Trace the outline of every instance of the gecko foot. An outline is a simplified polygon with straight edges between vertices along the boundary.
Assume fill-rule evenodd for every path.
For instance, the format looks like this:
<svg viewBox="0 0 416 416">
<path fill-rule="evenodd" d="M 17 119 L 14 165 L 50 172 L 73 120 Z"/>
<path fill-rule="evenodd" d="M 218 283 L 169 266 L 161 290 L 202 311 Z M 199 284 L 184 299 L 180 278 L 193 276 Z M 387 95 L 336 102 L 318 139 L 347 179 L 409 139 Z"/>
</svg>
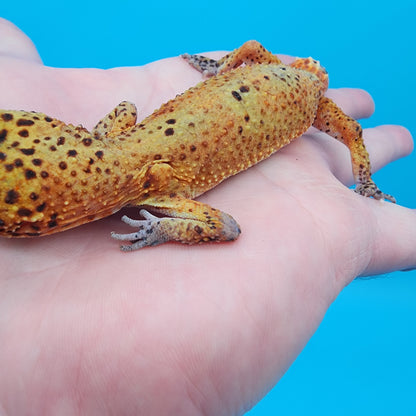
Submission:
<svg viewBox="0 0 416 416">
<path fill-rule="evenodd" d="M 210 241 L 232 241 L 238 238 L 241 232 L 238 224 L 230 215 L 200 203 L 193 201 L 189 201 L 187 205 L 191 204 L 194 208 L 198 206 L 204 210 L 203 215 L 198 218 L 193 217 L 189 212 L 183 213 L 184 217 L 158 217 L 150 213 L 144 209 L 140 210 L 140 215 L 145 219 L 141 220 L 134 220 L 126 216 L 122 216 L 122 221 L 131 226 L 136 228 L 136 232 L 123 234 L 111 233 L 111 237 L 117 240 L 128 241 L 132 244 L 120 246 L 122 251 L 133 251 L 148 246 L 155 246 L 170 241 L 177 241 L 186 244 L 193 244 Z M 159 213 L 164 214 L 169 210 L 159 210 Z"/>
<path fill-rule="evenodd" d="M 377 186 L 374 182 L 370 181 L 368 182 L 362 183 L 358 185 L 355 189 L 355 192 L 361 195 L 368 197 L 372 197 L 377 200 L 388 200 L 392 202 L 392 203 L 396 203 L 396 199 L 392 196 L 388 194 L 383 193 Z"/>
<path fill-rule="evenodd" d="M 219 66 L 218 61 L 206 57 L 201 55 L 191 55 L 186 53 L 181 55 L 182 58 L 186 60 L 189 64 L 206 76 L 212 76 L 217 74 Z"/>
<path fill-rule="evenodd" d="M 146 246 L 152 246 L 160 244 L 167 241 L 159 231 L 158 233 L 158 226 L 160 225 L 161 219 L 153 215 L 146 210 L 143 209 L 138 213 L 146 219 L 142 220 L 134 220 L 124 215 L 121 220 L 132 227 L 138 228 L 134 233 L 119 234 L 114 232 L 111 233 L 111 237 L 117 240 L 125 241 L 129 241 L 133 244 L 119 246 L 122 251 L 133 251 Z"/>
</svg>

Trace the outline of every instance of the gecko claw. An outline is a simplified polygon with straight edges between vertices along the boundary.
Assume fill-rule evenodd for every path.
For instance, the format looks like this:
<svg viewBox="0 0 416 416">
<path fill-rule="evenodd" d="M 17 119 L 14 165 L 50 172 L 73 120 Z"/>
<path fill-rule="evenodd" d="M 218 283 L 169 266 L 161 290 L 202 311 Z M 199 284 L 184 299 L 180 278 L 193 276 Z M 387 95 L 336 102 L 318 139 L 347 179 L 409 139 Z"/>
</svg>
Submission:
<svg viewBox="0 0 416 416">
<path fill-rule="evenodd" d="M 117 240 L 124 241 L 130 241 L 132 245 L 123 245 L 120 247 L 122 251 L 131 251 L 148 246 L 152 246 L 157 245 L 165 241 L 160 235 L 158 227 L 161 219 L 153 215 L 146 210 L 143 209 L 139 212 L 142 217 L 146 218 L 143 220 L 135 220 L 125 215 L 120 219 L 125 223 L 132 227 L 138 228 L 135 232 L 122 234 L 111 232 L 111 237 Z"/>
</svg>

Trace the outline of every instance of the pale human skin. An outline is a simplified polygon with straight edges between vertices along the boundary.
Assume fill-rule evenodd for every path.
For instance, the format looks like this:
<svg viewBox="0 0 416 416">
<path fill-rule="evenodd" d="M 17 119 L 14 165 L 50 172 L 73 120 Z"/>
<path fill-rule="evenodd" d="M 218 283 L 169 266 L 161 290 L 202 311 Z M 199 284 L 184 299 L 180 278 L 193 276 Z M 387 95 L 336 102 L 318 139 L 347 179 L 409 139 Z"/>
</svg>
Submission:
<svg viewBox="0 0 416 416">
<path fill-rule="evenodd" d="M 348 151 L 343 145 L 312 129 L 308 134 L 253 168 L 230 179 L 199 199 L 234 215 L 241 225 L 242 234 L 236 242 L 188 247 L 178 244 L 169 244 L 128 254 L 120 252 L 110 236 L 111 230 L 122 231 L 121 214 L 62 233 L 38 239 L 0 239 L 0 414 L 16 414 L 231 415 L 242 414 L 256 403 L 283 375 L 316 329 L 332 301 L 356 277 L 416 267 L 416 216 L 414 211 L 400 206 L 359 196 L 346 187 L 352 180 Z M 0 108 L 37 110 L 90 128 L 121 100 L 136 102 L 140 114 L 145 116 L 166 100 L 201 80 L 201 76 L 179 58 L 166 59 L 138 68 L 122 68 L 105 71 L 93 69 L 58 69 L 44 67 L 31 41 L 9 22 L 0 19 Z M 409 132 L 400 126 L 382 126 L 365 130 L 364 135 L 374 170 L 411 152 L 413 144 Z M 371 97 L 361 89 L 330 90 L 329 95 L 349 114 L 356 118 L 367 117 L 374 111 Z M 129 216 L 138 215 L 135 209 L 129 209 Z"/>
</svg>

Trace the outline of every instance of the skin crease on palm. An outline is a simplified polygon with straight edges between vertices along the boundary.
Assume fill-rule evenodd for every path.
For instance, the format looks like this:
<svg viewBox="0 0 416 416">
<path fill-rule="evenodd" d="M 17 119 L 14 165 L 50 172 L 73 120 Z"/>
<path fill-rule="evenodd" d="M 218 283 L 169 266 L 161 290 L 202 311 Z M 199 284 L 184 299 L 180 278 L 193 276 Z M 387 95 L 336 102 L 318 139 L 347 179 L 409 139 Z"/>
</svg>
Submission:
<svg viewBox="0 0 416 416">
<path fill-rule="evenodd" d="M 0 414 L 16 414 L 233 415 L 242 414 L 256 403 L 281 377 L 311 337 L 332 301 L 356 277 L 416 267 L 416 216 L 414 211 L 400 206 L 359 196 L 346 187 L 352 180 L 348 148 L 312 128 L 307 134 L 265 161 L 223 183 L 199 199 L 233 215 L 242 226 L 242 234 L 236 242 L 188 247 L 180 244 L 169 244 L 129 254 L 121 253 L 110 237 L 110 230 L 122 231 L 121 214 L 48 237 L 18 240 L 0 239 Z M 179 58 L 164 59 L 142 67 L 106 70 L 90 69 L 57 69 L 44 66 L 30 40 L 9 22 L 0 19 L 0 108 L 41 111 L 71 123 L 91 127 L 120 101 L 128 100 L 137 104 L 140 118 L 146 116 L 163 102 L 201 80 L 201 75 Z M 380 126 L 363 132 L 374 170 L 411 152 L 413 144 L 409 132 L 400 126 Z M 348 114 L 356 118 L 368 117 L 374 112 L 371 97 L 362 90 L 340 89 L 327 92 Z M 136 209 L 123 210 L 133 217 L 139 215 Z M 222 53 L 211 53 L 217 59 Z"/>
</svg>

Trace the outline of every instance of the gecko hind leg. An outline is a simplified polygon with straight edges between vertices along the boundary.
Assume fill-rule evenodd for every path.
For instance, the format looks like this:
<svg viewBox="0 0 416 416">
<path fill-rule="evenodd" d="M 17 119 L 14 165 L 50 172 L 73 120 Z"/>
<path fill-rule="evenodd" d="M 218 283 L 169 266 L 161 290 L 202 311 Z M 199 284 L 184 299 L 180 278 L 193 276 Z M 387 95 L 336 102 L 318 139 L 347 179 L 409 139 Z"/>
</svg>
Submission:
<svg viewBox="0 0 416 416">
<path fill-rule="evenodd" d="M 358 194 L 379 200 L 384 199 L 395 203 L 396 201 L 394 197 L 381 191 L 374 182 L 371 177 L 371 166 L 368 152 L 365 147 L 362 133 L 363 131 L 361 125 L 355 120 L 347 115 L 330 99 L 326 97 L 322 97 L 319 102 L 316 118 L 313 125 L 315 127 L 341 142 L 349 148 L 351 157 L 352 167 L 354 178 L 357 185 L 355 190 Z"/>
<path fill-rule="evenodd" d="M 148 201 L 142 206 L 159 215 L 164 215 L 160 217 L 152 214 L 145 209 L 139 211 L 144 220 L 134 220 L 126 216 L 122 216 L 122 221 L 135 228 L 136 232 L 124 234 L 111 233 L 112 238 L 123 241 L 131 241 L 130 245 L 121 245 L 121 251 L 131 251 L 148 246 L 158 245 L 170 241 L 177 241 L 186 244 L 193 244 L 211 241 L 231 241 L 237 239 L 241 232 L 238 224 L 231 216 L 206 204 L 180 197 L 181 196 L 165 197 Z"/>
<path fill-rule="evenodd" d="M 180 55 L 186 60 L 196 69 L 205 75 L 210 76 L 225 73 L 242 65 L 242 64 L 251 65 L 259 63 L 263 64 L 272 63 L 279 64 L 282 62 L 275 55 L 265 49 L 259 42 L 251 40 L 246 42 L 241 46 L 218 60 L 211 59 L 202 55 L 192 55 L 186 54 Z"/>
</svg>

